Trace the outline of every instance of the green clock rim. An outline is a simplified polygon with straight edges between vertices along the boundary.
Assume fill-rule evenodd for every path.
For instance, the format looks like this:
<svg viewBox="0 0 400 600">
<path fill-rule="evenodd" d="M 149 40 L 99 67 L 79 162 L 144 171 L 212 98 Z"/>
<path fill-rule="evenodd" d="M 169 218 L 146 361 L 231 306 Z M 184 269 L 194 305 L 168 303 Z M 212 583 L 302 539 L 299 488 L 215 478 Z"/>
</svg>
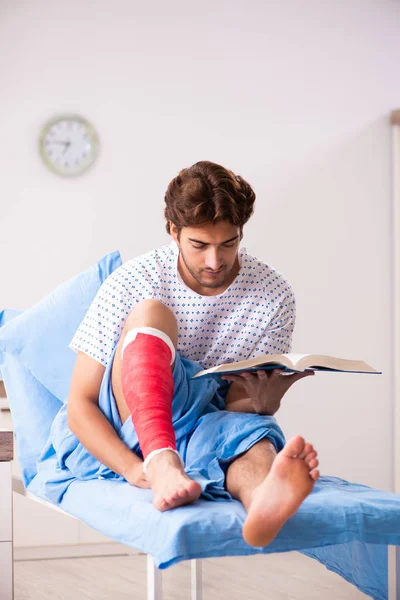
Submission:
<svg viewBox="0 0 400 600">
<path fill-rule="evenodd" d="M 58 175 L 65 178 L 76 177 L 85 173 L 94 165 L 99 153 L 99 137 L 94 127 L 88 120 L 81 116 L 73 113 L 69 113 L 67 114 L 61 114 L 50 119 L 42 126 L 39 138 L 39 152 L 44 163 L 49 170 Z M 44 140 L 48 132 L 54 125 L 63 120 L 71 120 L 78 121 L 86 127 L 88 131 L 93 149 L 93 153 L 90 162 L 83 168 L 76 171 L 68 172 L 61 171 L 51 162 L 46 153 L 44 147 Z"/>
</svg>

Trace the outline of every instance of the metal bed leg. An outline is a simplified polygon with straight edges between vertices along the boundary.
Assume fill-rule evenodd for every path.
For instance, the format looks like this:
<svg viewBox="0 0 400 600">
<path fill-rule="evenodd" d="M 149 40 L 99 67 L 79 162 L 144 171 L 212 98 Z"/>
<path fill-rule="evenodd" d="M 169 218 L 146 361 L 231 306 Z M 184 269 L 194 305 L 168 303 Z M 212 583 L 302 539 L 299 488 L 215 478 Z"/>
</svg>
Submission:
<svg viewBox="0 0 400 600">
<path fill-rule="evenodd" d="M 400 546 L 388 546 L 388 600 L 400 600 Z"/>
<path fill-rule="evenodd" d="M 1 600 L 11 600 L 14 598 L 13 587 L 13 555 L 12 504 L 12 479 L 11 462 L 0 462 L 0 596 Z"/>
<path fill-rule="evenodd" d="M 162 600 L 162 575 L 161 571 L 155 566 L 152 555 L 147 555 L 147 600 Z"/>
<path fill-rule="evenodd" d="M 13 516 L 12 493 L 12 472 L 13 446 L 13 433 L 9 431 L 0 430 L 0 596 L 1 600 L 13 600 L 14 596 L 13 550 Z"/>
<path fill-rule="evenodd" d="M 203 595 L 202 594 L 202 561 L 198 559 L 192 559 L 191 562 L 191 600 L 202 600 Z"/>
</svg>

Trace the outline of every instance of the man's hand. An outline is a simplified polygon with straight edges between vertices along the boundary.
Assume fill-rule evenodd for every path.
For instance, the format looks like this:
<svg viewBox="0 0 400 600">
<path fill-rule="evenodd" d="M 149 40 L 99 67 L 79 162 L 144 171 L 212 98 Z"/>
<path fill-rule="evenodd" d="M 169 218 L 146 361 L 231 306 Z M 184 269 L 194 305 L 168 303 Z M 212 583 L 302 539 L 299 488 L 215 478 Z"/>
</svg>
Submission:
<svg viewBox="0 0 400 600">
<path fill-rule="evenodd" d="M 260 370 L 255 372 L 244 372 L 239 375 L 228 374 L 222 376 L 222 379 L 238 383 L 243 390 L 243 394 L 238 397 L 237 390 L 234 398 L 230 403 L 228 391 L 226 406 L 227 410 L 231 410 L 243 412 L 250 412 L 239 407 L 241 402 L 244 407 L 245 396 L 248 398 L 253 412 L 264 415 L 274 415 L 280 407 L 281 400 L 289 388 L 297 381 L 306 377 L 315 375 L 315 371 L 307 371 L 300 373 L 294 373 L 287 375 L 281 375 L 282 371 L 278 368 L 271 371 Z"/>
<path fill-rule="evenodd" d="M 146 476 L 143 471 L 143 461 L 139 461 L 141 462 L 136 462 L 130 467 L 128 472 L 124 473 L 124 476 L 130 485 L 142 488 L 150 489 L 150 485 L 146 478 Z"/>
</svg>

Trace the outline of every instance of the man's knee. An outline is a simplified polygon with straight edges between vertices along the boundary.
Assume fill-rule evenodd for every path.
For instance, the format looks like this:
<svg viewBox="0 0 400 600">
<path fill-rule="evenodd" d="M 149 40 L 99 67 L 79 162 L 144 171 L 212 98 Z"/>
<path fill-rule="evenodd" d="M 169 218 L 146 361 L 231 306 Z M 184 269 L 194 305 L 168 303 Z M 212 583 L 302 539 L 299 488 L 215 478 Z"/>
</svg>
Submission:
<svg viewBox="0 0 400 600">
<path fill-rule="evenodd" d="M 152 327 L 161 330 L 169 336 L 175 346 L 177 345 L 178 331 L 176 319 L 174 314 L 166 305 L 159 301 L 154 299 L 147 299 L 139 301 L 129 314 L 125 322 L 121 337 L 121 341 L 127 332 L 137 327 Z"/>
</svg>

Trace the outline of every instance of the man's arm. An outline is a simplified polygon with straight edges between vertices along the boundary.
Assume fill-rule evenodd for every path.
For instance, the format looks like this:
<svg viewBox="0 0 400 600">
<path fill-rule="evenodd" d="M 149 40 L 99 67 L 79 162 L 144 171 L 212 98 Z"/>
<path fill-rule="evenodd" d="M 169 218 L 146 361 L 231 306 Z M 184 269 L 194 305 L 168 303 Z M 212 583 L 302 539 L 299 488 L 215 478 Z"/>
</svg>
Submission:
<svg viewBox="0 0 400 600">
<path fill-rule="evenodd" d="M 228 391 L 225 405 L 227 410 L 236 412 L 253 413 L 272 416 L 279 410 L 282 397 L 290 386 L 294 381 L 293 379 L 289 385 L 282 384 L 279 369 L 268 373 L 264 371 L 257 371 L 257 373 L 244 373 L 233 377 L 230 375 L 227 376 L 232 382 Z"/>
<path fill-rule="evenodd" d="M 256 412 L 251 399 L 248 395 L 244 387 L 243 382 L 239 381 L 235 381 L 230 384 L 226 398 L 225 403 L 226 410 L 235 412 L 254 413 Z"/>
<path fill-rule="evenodd" d="M 72 376 L 67 407 L 68 426 L 87 450 L 103 464 L 126 479 L 133 485 L 138 485 L 138 477 L 140 477 L 142 461 L 121 440 L 112 426 L 100 409 L 98 404 L 100 389 L 105 367 L 97 361 L 82 352 L 78 353 Z"/>
</svg>

